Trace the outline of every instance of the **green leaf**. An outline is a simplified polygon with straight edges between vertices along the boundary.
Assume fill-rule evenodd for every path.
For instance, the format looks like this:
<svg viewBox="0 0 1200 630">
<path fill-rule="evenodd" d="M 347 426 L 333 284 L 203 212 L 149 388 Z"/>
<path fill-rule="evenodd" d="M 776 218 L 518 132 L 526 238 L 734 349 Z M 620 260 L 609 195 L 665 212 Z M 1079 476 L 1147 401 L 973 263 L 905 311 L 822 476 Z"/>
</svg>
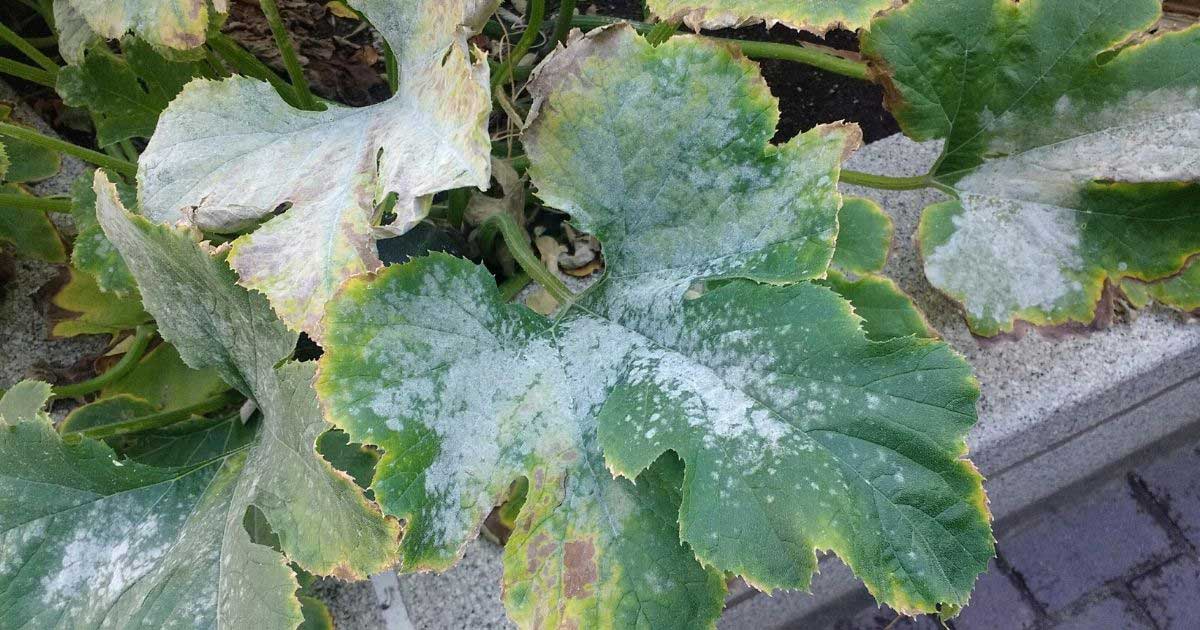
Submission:
<svg viewBox="0 0 1200 630">
<path fill-rule="evenodd" d="M 52 394 L 52 387 L 47 383 L 36 381 L 27 380 L 17 383 L 0 397 L 0 421 L 11 425 L 23 420 L 35 417 L 42 409 Z"/>
<path fill-rule="evenodd" d="M 86 49 L 98 36 L 109 39 L 119 39 L 130 31 L 159 49 L 174 50 L 187 50 L 203 45 L 210 18 L 210 0 L 54 0 L 53 5 L 56 26 L 60 34 L 60 50 L 69 63 L 81 63 Z M 211 4 L 218 14 L 227 12 L 227 0 L 212 0 Z"/>
<path fill-rule="evenodd" d="M 1129 279 L 1122 280 L 1120 288 L 1132 304 L 1138 308 L 1142 308 L 1154 302 L 1182 311 L 1194 313 L 1200 311 L 1200 266 L 1191 261 L 1181 274 L 1159 281 L 1150 283 Z"/>
<path fill-rule="evenodd" d="M 144 399 L 157 410 L 185 407 L 199 403 L 226 390 L 226 386 L 215 369 L 195 370 L 186 366 L 172 344 L 160 344 L 142 358 L 138 365 L 126 375 L 101 391 L 101 396 L 106 397 L 124 394 Z"/>
<path fill-rule="evenodd" d="M 36 209 L 8 207 L 0 203 L 0 244 L 7 244 L 13 248 L 18 256 L 54 263 L 66 262 L 65 249 L 56 227 L 44 211 Z M 28 194 L 20 187 L 13 184 L 0 184 L 0 192 L 8 194 Z"/>
<path fill-rule="evenodd" d="M 125 263 L 104 234 L 95 216 L 96 196 L 92 188 L 93 172 L 82 174 L 73 184 L 71 192 L 71 214 L 77 230 L 71 257 L 72 267 L 91 275 L 100 291 L 124 297 L 137 295 L 136 284 Z M 118 179 L 116 185 L 124 204 L 131 205 L 136 201 L 136 190 Z"/>
<path fill-rule="evenodd" d="M 1022 2 L 987 0 L 918 0 L 874 22 L 862 45 L 889 87 L 891 108 L 907 134 L 918 140 L 945 138 L 944 152 L 934 171 L 935 182 L 954 191 L 957 199 L 929 207 L 922 218 L 919 238 L 927 276 L 933 285 L 963 303 L 972 330 L 984 336 L 1012 330 L 1017 320 L 1045 326 L 1094 320 L 1104 284 L 1130 278 L 1153 281 L 1179 273 L 1187 259 L 1200 251 L 1200 164 L 1193 158 L 1196 135 L 1200 135 L 1200 78 L 1192 70 L 1200 60 L 1200 28 L 1159 35 L 1129 46 L 1128 40 L 1154 26 L 1162 8 L 1158 0 Z"/>
<path fill-rule="evenodd" d="M 882 271 L 886 263 L 894 232 L 892 220 L 875 202 L 865 198 L 854 197 L 845 199 L 838 215 L 839 229 L 836 247 L 832 264 L 842 270 L 858 274 L 878 273 Z"/>
<path fill-rule="evenodd" d="M 166 59 L 141 40 L 129 37 L 122 40 L 122 55 L 118 56 L 103 47 L 96 47 L 87 54 L 82 64 L 64 68 L 58 73 L 57 90 L 67 105 L 87 108 L 97 120 L 97 142 L 102 148 L 134 137 L 149 138 L 153 133 L 160 114 L 191 79 L 202 75 L 202 65 L 194 62 L 177 62 Z"/>
<path fill-rule="evenodd" d="M 116 334 L 149 322 L 152 318 L 144 309 L 138 295 L 122 297 L 100 291 L 95 279 L 90 275 L 70 268 L 68 281 L 52 299 L 52 304 L 65 313 L 56 316 L 51 334 L 57 337 L 71 337 L 87 334 Z"/>
<path fill-rule="evenodd" d="M 899 4 L 899 0 L 648 0 L 646 4 L 653 13 L 663 19 L 678 18 L 694 30 L 734 27 L 766 21 L 768 28 L 779 22 L 790 28 L 822 34 L 836 28 L 856 29 L 866 26 L 874 15 Z"/>
<path fill-rule="evenodd" d="M 378 268 L 374 226 L 375 206 L 390 192 L 397 192 L 396 221 L 380 231 L 394 235 L 408 230 L 427 214 L 432 193 L 464 186 L 488 187 L 490 142 L 486 126 L 491 103 L 485 60 L 473 61 L 463 23 L 478 28 L 495 3 L 475 0 L 392 2 L 385 0 L 356 0 L 349 3 L 367 15 L 396 53 L 402 82 L 396 95 L 386 102 L 358 109 L 330 104 L 324 112 L 302 111 L 289 106 L 267 84 L 241 77 L 220 81 L 195 80 L 170 104 L 139 164 L 141 211 L 157 221 L 174 223 L 182 218 L 207 231 L 228 232 L 252 226 L 285 203 L 291 207 L 233 243 L 229 259 L 244 286 L 264 293 L 282 319 L 292 328 L 320 338 L 319 321 L 324 304 L 346 278 Z"/>
<path fill-rule="evenodd" d="M 413 570 L 448 567 L 517 477 L 529 479 L 528 495 L 505 551 L 505 600 L 511 617 L 523 626 L 711 627 L 721 607 L 725 570 L 764 589 L 808 587 L 819 549 L 832 549 L 847 561 L 882 601 L 908 613 L 964 602 L 993 552 L 981 476 L 962 458 L 979 391 L 965 362 L 941 342 L 910 337 L 877 344 L 867 340 L 845 299 L 805 280 L 825 276 L 836 235 L 840 160 L 859 139 L 854 127 L 827 127 L 769 146 L 779 109 L 753 64 L 701 39 L 684 36 L 653 47 L 626 26 L 579 36 L 543 64 L 531 88 L 538 114 L 523 137 L 538 194 L 550 205 L 571 212 L 573 225 L 600 237 L 606 252 L 606 277 L 550 321 L 522 307 L 503 303 L 490 273 L 466 261 L 436 254 L 349 281 L 326 313 L 327 342 L 315 386 L 331 420 L 352 438 L 384 451 L 371 487 L 384 511 L 409 523 L 402 543 L 405 566 Z"/>
<path fill-rule="evenodd" d="M 0 148 L 4 153 L 8 167 L 2 176 L 2 181 L 12 184 L 35 182 L 51 178 L 61 170 L 61 156 L 55 151 L 21 140 L 5 137 L 0 142 Z M 15 105 L 11 102 L 0 101 L 0 121 L 29 128 L 26 124 L 11 117 Z"/>
<path fill-rule="evenodd" d="M 914 302 L 890 278 L 869 274 L 853 280 L 832 268 L 827 278 L 820 283 L 830 288 L 850 302 L 856 315 L 864 319 L 863 328 L 869 340 L 882 341 L 911 335 L 936 339 L 936 335 Z"/>
<path fill-rule="evenodd" d="M 0 511 L 0 535 L 12 553 L 0 573 L 0 606 L 15 625 L 90 627 L 114 623 L 164 627 L 294 628 L 303 620 L 290 561 L 315 573 L 357 578 L 391 565 L 399 527 L 370 508 L 357 488 L 316 454 L 315 440 L 326 428 L 310 384 L 315 365 L 291 362 L 274 367 L 291 352 L 296 337 L 275 319 L 264 299 L 235 285 L 232 270 L 193 240 L 192 232 L 157 225 L 125 212 L 104 173 L 97 172 L 98 219 L 129 264 L 162 333 L 196 369 L 211 366 L 255 399 L 263 417 L 256 439 L 210 461 L 183 468 L 153 468 L 136 462 L 116 460 L 106 445 L 86 439 L 64 444 L 46 421 L 19 424 L 0 439 L 0 473 L 7 488 L 17 488 Z M 284 555 L 252 541 L 243 523 L 251 506 L 260 511 L 276 534 Z"/>
<path fill-rule="evenodd" d="M 71 411 L 62 422 L 59 430 L 64 433 L 82 431 L 91 428 L 113 424 L 149 415 L 159 410 L 156 406 L 141 398 L 126 394 L 122 394 L 100 399 L 81 406 Z"/>
<path fill-rule="evenodd" d="M 3 144 L 0 142 L 0 182 L 4 181 L 8 170 L 11 166 L 11 162 L 8 157 L 7 152 Z"/>
<path fill-rule="evenodd" d="M 298 630 L 335 630 L 334 621 L 330 612 L 325 603 L 318 599 L 308 596 L 299 596 L 298 598 L 301 604 L 303 617 L 303 621 Z"/>
</svg>

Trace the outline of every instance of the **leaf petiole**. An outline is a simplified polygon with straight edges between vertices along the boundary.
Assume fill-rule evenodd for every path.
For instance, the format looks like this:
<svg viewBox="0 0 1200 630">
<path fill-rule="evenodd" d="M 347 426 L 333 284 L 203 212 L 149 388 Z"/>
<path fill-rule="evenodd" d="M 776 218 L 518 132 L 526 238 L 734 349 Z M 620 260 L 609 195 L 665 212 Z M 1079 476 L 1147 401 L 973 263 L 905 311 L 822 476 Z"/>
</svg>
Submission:
<svg viewBox="0 0 1200 630">
<path fill-rule="evenodd" d="M 275 0 L 259 0 L 261 8 L 266 18 L 272 33 L 300 105 L 303 109 L 314 110 L 318 108 L 317 104 L 304 76 L 303 71 L 291 40 L 283 23 L 282 18 Z"/>
<path fill-rule="evenodd" d="M 124 175 L 135 176 L 137 172 L 137 165 L 126 160 L 115 158 L 93 150 L 78 146 L 69 142 L 47 136 L 33 130 L 8 123 L 0 122 L 0 136 L 21 140 L 48 149 L 70 155 L 95 165 L 115 171 Z"/>
<path fill-rule="evenodd" d="M 576 0 L 561 0 L 559 6 L 559 11 L 551 41 L 547 45 L 547 51 L 553 50 L 554 46 L 558 44 L 564 44 L 571 28 L 575 10 Z"/>
<path fill-rule="evenodd" d="M 296 105 L 300 104 L 300 98 L 295 88 L 250 53 L 219 31 L 214 30 L 210 32 L 206 43 L 223 59 L 232 66 L 238 73 L 270 83 L 283 98 L 291 104 Z"/>
<path fill-rule="evenodd" d="M 511 254 L 522 270 L 541 286 L 562 305 L 569 304 L 576 298 L 566 285 L 545 266 L 529 246 L 527 235 L 510 215 L 500 211 L 488 218 L 480 228 L 484 230 L 498 230 Z"/>
<path fill-rule="evenodd" d="M 67 213 L 71 211 L 71 203 L 70 199 L 41 197 L 16 193 L 0 193 L 0 207 L 40 210 L 46 212 Z"/>
<path fill-rule="evenodd" d="M 56 77 L 60 67 L 49 57 L 32 44 L 0 22 L 0 39 L 6 42 L 20 51 L 51 75 L 52 77 Z"/>
<path fill-rule="evenodd" d="M 101 439 L 159 429 L 187 420 L 195 416 L 218 410 L 241 401 L 243 397 L 235 390 L 228 390 L 223 393 L 192 405 L 115 423 L 93 427 L 79 431 L 69 431 L 65 435 L 76 434 L 95 439 Z"/>
<path fill-rule="evenodd" d="M 850 170 L 842 170 L 840 179 L 842 183 L 867 187 L 876 189 L 901 191 L 908 190 L 918 190 L 936 186 L 929 174 L 911 177 L 893 177 L 866 173 Z"/>
<path fill-rule="evenodd" d="M 0 73 L 6 74 L 12 76 L 41 85 L 52 88 L 56 86 L 55 76 L 39 68 L 9 59 L 5 58 L 0 58 Z"/>
<path fill-rule="evenodd" d="M 510 80 L 514 68 L 526 54 L 538 37 L 544 16 L 544 0 L 530 0 L 528 17 L 526 28 L 518 42 L 510 51 L 508 55 L 502 62 L 492 76 L 492 86 L 502 85 Z"/>
<path fill-rule="evenodd" d="M 58 398 L 76 398 L 99 390 L 126 375 L 138 364 L 155 332 L 155 327 L 151 325 L 142 325 L 135 328 L 135 334 L 132 344 L 117 364 L 107 371 L 91 379 L 77 383 L 66 385 L 54 386 L 52 390 L 54 396 Z"/>
</svg>

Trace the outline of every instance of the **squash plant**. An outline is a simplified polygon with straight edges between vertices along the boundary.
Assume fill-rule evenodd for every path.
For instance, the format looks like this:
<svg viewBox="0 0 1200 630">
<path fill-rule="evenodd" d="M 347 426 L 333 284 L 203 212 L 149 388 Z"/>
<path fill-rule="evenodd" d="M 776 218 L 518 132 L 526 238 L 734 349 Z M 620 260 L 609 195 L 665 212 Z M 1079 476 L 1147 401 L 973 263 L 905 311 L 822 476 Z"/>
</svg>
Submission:
<svg viewBox="0 0 1200 630">
<path fill-rule="evenodd" d="M 1102 319 L 1116 292 L 1135 305 L 1200 306 L 1192 257 L 1200 251 L 1197 168 L 1199 29 L 1149 34 L 1161 12 L 1157 1 L 867 0 L 649 0 L 655 24 L 576 14 L 569 0 L 548 20 L 544 0 L 528 0 L 524 17 L 489 0 L 346 0 L 380 35 L 392 97 L 355 109 L 313 95 L 274 0 L 260 1 L 288 76 L 277 74 L 221 33 L 223 0 L 29 1 L 56 30 L 63 65 L 6 26 L 0 36 L 31 63 L 0 58 L 0 71 L 49 86 L 93 118 L 97 152 L 0 121 L 9 180 L 0 196 L 0 233 L 23 253 L 60 263 L 67 255 L 45 212 L 70 212 L 75 222 L 70 282 L 54 301 L 79 315 L 57 323 L 56 334 L 111 333 L 121 359 L 97 377 L 75 384 L 17 383 L 0 400 L 0 603 L 5 627 L 291 627 L 331 623 L 306 586 L 318 574 L 354 579 L 394 566 L 405 572 L 450 568 L 499 503 L 513 528 L 504 551 L 504 606 L 520 627 L 713 627 L 732 576 L 764 591 L 808 588 L 820 550 L 838 554 L 880 602 L 906 614 L 957 614 L 995 551 L 982 477 L 965 457 L 979 390 L 967 363 L 932 331 L 915 305 L 882 271 L 893 235 L 889 217 L 871 201 L 841 195 L 839 182 L 888 189 L 940 189 L 947 199 L 924 211 L 919 236 L 928 280 L 958 301 L 977 335 Z M 932 173 L 902 178 L 848 171 L 841 164 L 861 143 L 857 126 L 835 121 L 772 145 L 779 109 L 752 58 L 777 57 L 882 84 L 905 134 L 946 142 Z M 532 249 L 528 210 L 558 215 L 603 245 L 603 272 L 574 292 Z M 862 30 L 863 55 L 677 33 L 759 20 L 822 33 L 837 24 Z M 377 243 L 408 239 L 421 223 L 474 234 L 474 260 L 438 252 L 384 266 Z M 25 183 L 58 151 L 98 165 L 65 199 L 30 195 Z M 55 422 L 45 407 L 53 397 L 86 403 Z M 513 301 L 532 279 L 545 315 Z"/>
</svg>

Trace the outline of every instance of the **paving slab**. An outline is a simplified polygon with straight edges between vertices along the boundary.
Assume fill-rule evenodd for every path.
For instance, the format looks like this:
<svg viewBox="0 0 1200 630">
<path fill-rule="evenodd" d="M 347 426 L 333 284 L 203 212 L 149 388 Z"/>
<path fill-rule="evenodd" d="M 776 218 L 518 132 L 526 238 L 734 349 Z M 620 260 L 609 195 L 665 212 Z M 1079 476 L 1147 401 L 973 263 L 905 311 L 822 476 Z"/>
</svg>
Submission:
<svg viewBox="0 0 1200 630">
<path fill-rule="evenodd" d="M 1131 588 L 1137 599 L 1141 602 L 1160 630 L 1192 630 L 1200 626 L 1200 561 L 1195 556 L 1184 554 L 1132 582 Z"/>
<path fill-rule="evenodd" d="M 1037 612 L 1025 599 L 1010 577 L 993 560 L 990 564 L 987 572 L 979 578 L 972 596 L 973 604 L 967 607 L 954 621 L 954 630 L 1028 630 L 1036 626 L 1038 618 Z"/>
<path fill-rule="evenodd" d="M 1166 508 L 1169 516 L 1189 540 L 1193 548 L 1200 548 L 1200 446 L 1193 446 L 1156 460 L 1138 469 L 1137 474 L 1146 484 L 1149 489 Z"/>
<path fill-rule="evenodd" d="M 1114 596 L 1110 596 L 1087 606 L 1079 613 L 1054 626 L 1054 630 L 1156 630 L 1132 604 Z"/>
</svg>

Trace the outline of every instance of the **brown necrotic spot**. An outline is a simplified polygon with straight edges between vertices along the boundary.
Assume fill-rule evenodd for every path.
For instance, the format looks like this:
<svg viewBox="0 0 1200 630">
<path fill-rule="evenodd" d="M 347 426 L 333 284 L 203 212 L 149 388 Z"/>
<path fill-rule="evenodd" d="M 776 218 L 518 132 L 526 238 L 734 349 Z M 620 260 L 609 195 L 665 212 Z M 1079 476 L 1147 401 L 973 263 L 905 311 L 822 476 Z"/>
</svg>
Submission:
<svg viewBox="0 0 1200 630">
<path fill-rule="evenodd" d="M 570 541 L 565 544 L 563 561 L 565 569 L 564 580 L 564 594 L 569 598 L 577 599 L 591 596 L 592 588 L 598 579 L 594 544 L 590 541 L 582 541 Z"/>
</svg>

